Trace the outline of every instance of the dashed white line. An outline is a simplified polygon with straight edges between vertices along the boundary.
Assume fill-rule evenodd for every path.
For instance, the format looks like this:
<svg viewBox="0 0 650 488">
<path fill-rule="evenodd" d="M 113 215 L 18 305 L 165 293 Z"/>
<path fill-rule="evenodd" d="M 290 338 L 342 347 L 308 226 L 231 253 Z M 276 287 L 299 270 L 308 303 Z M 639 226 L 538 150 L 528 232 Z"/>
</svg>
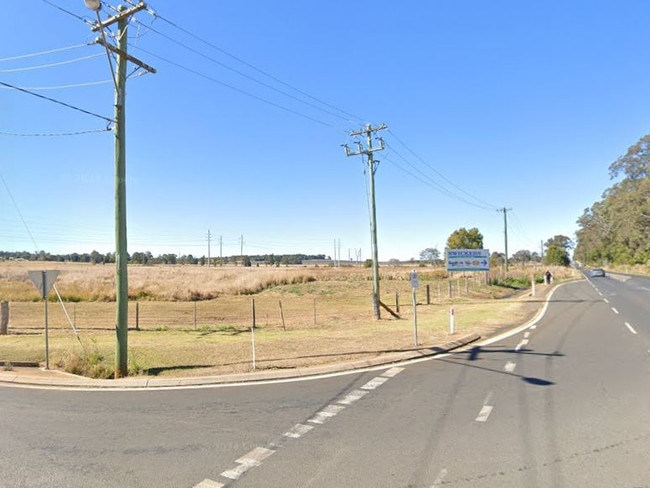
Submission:
<svg viewBox="0 0 650 488">
<path fill-rule="evenodd" d="M 346 395 L 343 399 L 342 399 L 337 402 L 346 405 L 350 405 L 354 402 L 360 399 L 364 396 L 369 393 L 368 391 L 364 390 L 354 390 Z"/>
<path fill-rule="evenodd" d="M 194 488 L 222 488 L 226 485 L 208 479 L 204 479 L 203 481 L 193 487 Z"/>
<path fill-rule="evenodd" d="M 529 343 L 529 340 L 527 339 L 522 339 L 520 343 L 515 347 L 515 351 L 519 351 L 521 348 Z"/>
<path fill-rule="evenodd" d="M 222 472 L 221 475 L 232 480 L 238 479 L 242 474 L 251 469 L 260 465 L 267 458 L 276 451 L 261 447 L 257 447 L 245 455 L 235 461 L 240 465 L 232 469 Z"/>
<path fill-rule="evenodd" d="M 613 312 L 616 314 L 619 314 L 618 310 L 614 307 L 611 307 Z"/>
<path fill-rule="evenodd" d="M 516 365 L 517 364 L 511 361 L 508 361 L 504 367 L 504 370 L 507 372 L 512 373 L 515 369 Z"/>
<path fill-rule="evenodd" d="M 327 407 L 315 414 L 312 418 L 307 421 L 309 422 L 319 424 L 323 424 L 327 420 L 333 417 L 346 407 L 342 405 L 328 405 Z"/>
<path fill-rule="evenodd" d="M 489 405 L 484 405 L 481 409 L 478 415 L 475 420 L 478 422 L 486 422 L 491 413 L 493 409 L 493 406 Z"/>
<path fill-rule="evenodd" d="M 389 369 L 382 374 L 381 376 L 389 378 L 391 378 L 395 376 L 404 370 L 406 368 L 400 367 L 394 367 L 390 369 Z"/>
<path fill-rule="evenodd" d="M 373 379 L 361 387 L 362 389 L 367 390 L 373 390 L 380 386 L 388 380 L 388 378 L 379 376 Z"/>
<path fill-rule="evenodd" d="M 305 434 L 314 428 L 310 425 L 300 424 L 296 424 L 294 427 L 284 434 L 284 436 L 292 438 L 298 438 Z"/>
<path fill-rule="evenodd" d="M 604 302 L 609 304 L 609 300 L 606 298 L 603 299 Z"/>
<path fill-rule="evenodd" d="M 629 329 L 632 334 L 637 334 L 637 332 L 629 323 L 625 322 L 626 327 Z"/>
<path fill-rule="evenodd" d="M 524 337 L 525 338 L 529 338 L 530 334 L 530 332 L 525 332 Z"/>
</svg>

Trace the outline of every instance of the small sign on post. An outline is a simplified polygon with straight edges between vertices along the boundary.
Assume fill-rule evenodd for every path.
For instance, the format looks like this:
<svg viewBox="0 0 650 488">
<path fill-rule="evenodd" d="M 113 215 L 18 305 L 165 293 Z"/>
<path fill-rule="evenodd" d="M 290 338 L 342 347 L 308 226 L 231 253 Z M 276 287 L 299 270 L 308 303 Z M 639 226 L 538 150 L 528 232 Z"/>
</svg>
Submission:
<svg viewBox="0 0 650 488">
<path fill-rule="evenodd" d="M 41 295 L 44 302 L 45 339 L 45 353 L 46 361 L 45 370 L 49 369 L 49 344 L 48 321 L 48 296 L 60 272 L 57 270 L 51 270 L 47 271 L 28 271 L 28 274 L 31 280 Z"/>
</svg>

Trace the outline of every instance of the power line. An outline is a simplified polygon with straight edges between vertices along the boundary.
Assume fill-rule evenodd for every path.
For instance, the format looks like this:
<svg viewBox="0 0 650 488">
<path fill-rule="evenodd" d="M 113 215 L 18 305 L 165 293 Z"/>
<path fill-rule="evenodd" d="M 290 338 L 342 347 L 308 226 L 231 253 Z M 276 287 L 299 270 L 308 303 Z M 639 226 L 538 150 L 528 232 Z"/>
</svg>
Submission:
<svg viewBox="0 0 650 488">
<path fill-rule="evenodd" d="M 18 87 L 4 82 L 0 81 L 0 85 L 23 92 L 36 97 L 61 105 L 71 109 L 94 117 L 102 119 L 106 121 L 110 124 L 114 124 L 114 120 L 80 108 L 58 100 Z"/>
<path fill-rule="evenodd" d="M 70 64 L 77 62 L 82 61 L 103 55 L 101 54 L 94 54 L 86 56 L 77 58 L 71 60 L 67 60 L 58 62 L 35 66 L 0 70 L 0 73 L 9 73 L 29 71 L 59 66 L 63 65 Z"/>
<path fill-rule="evenodd" d="M 350 113 L 324 101 L 290 84 L 267 72 L 240 58 L 219 47 L 171 21 L 163 17 L 153 10 L 148 10 L 154 17 L 165 22 L 184 33 L 214 49 L 244 65 L 265 76 L 321 104 L 337 111 L 355 120 L 360 122 L 364 120 L 355 115 Z"/>
<path fill-rule="evenodd" d="M 298 102 L 338 118 L 348 121 L 348 118 L 309 102 L 277 88 L 256 78 L 236 69 L 209 56 L 159 31 L 154 29 L 150 26 L 144 26 L 149 30 L 192 52 L 218 65 L 260 85 L 281 94 Z"/>
<path fill-rule="evenodd" d="M 137 46 L 132 46 L 135 48 L 147 54 L 170 64 L 186 71 L 215 83 L 257 100 L 285 111 L 312 121 L 331 128 L 335 128 L 332 124 L 315 118 L 261 97 L 226 83 L 187 67 Z"/>
<path fill-rule="evenodd" d="M 61 48 L 58 48 L 40 52 L 14 56 L 5 58 L 0 58 L 0 62 L 4 62 L 17 60 L 49 54 L 75 49 L 82 47 L 86 47 L 88 44 L 77 44 L 79 45 L 74 45 Z"/>
<path fill-rule="evenodd" d="M 403 142 L 394 132 L 389 129 L 388 132 L 405 148 L 428 168 L 435 173 L 449 184 L 464 194 L 477 201 L 484 205 L 484 208 L 492 210 L 495 206 L 489 204 L 479 199 L 473 195 L 467 192 L 451 181 L 442 174 L 430 165 L 422 158 Z"/>
<path fill-rule="evenodd" d="M 84 87 L 89 86 L 93 86 L 103 84 L 113 83 L 112 80 L 104 80 L 102 81 L 88 82 L 72 84 L 53 86 L 29 87 L 21 87 L 26 90 L 35 91 L 57 90 L 64 89 Z M 8 89 L 10 88 L 4 87 L 0 87 L 4 89 Z"/>
<path fill-rule="evenodd" d="M 93 23 L 87 18 L 76 14 L 57 5 L 48 0 L 41 0 L 45 3 L 77 19 L 89 24 Z"/>
<path fill-rule="evenodd" d="M 72 132 L 56 133 L 24 133 L 5 131 L 0 131 L 0 135 L 8 136 L 29 137 L 57 137 L 74 136 L 83 135 L 87 134 L 111 131 L 109 127 L 102 129 L 92 129 L 81 131 Z"/>
</svg>

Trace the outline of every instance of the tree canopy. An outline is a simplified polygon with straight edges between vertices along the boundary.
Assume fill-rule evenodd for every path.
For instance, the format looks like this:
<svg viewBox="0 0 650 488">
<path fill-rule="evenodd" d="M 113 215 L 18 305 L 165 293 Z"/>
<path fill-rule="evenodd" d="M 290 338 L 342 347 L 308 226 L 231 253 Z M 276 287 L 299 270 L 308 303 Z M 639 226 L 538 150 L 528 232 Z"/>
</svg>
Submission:
<svg viewBox="0 0 650 488">
<path fill-rule="evenodd" d="M 650 135 L 646 135 L 628 149 L 625 155 L 620 157 L 610 165 L 609 172 L 611 179 L 623 177 L 603 193 L 602 199 L 586 209 L 577 221 L 579 228 L 576 233 L 577 241 L 574 254 L 575 259 L 586 264 L 647 264 L 650 260 Z"/>
<path fill-rule="evenodd" d="M 463 227 L 453 232 L 448 238 L 446 246 L 447 249 L 483 249 L 483 236 L 476 227 L 469 229 L 469 230 Z"/>
</svg>

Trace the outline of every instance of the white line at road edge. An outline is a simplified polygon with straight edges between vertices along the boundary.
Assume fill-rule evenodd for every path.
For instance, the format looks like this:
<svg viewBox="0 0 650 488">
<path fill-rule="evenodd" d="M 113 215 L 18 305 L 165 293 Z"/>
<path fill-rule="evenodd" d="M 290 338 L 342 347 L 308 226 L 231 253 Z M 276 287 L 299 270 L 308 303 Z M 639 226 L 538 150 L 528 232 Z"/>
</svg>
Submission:
<svg viewBox="0 0 650 488">
<path fill-rule="evenodd" d="M 537 325 L 537 324 L 544 316 L 548 307 L 550 300 L 557 289 L 563 286 L 574 282 L 572 281 L 558 284 L 549 294 L 541 310 L 527 323 L 510 330 L 477 343 L 476 344 L 480 346 L 489 345 L 517 334 L 527 329 Z"/>
</svg>

